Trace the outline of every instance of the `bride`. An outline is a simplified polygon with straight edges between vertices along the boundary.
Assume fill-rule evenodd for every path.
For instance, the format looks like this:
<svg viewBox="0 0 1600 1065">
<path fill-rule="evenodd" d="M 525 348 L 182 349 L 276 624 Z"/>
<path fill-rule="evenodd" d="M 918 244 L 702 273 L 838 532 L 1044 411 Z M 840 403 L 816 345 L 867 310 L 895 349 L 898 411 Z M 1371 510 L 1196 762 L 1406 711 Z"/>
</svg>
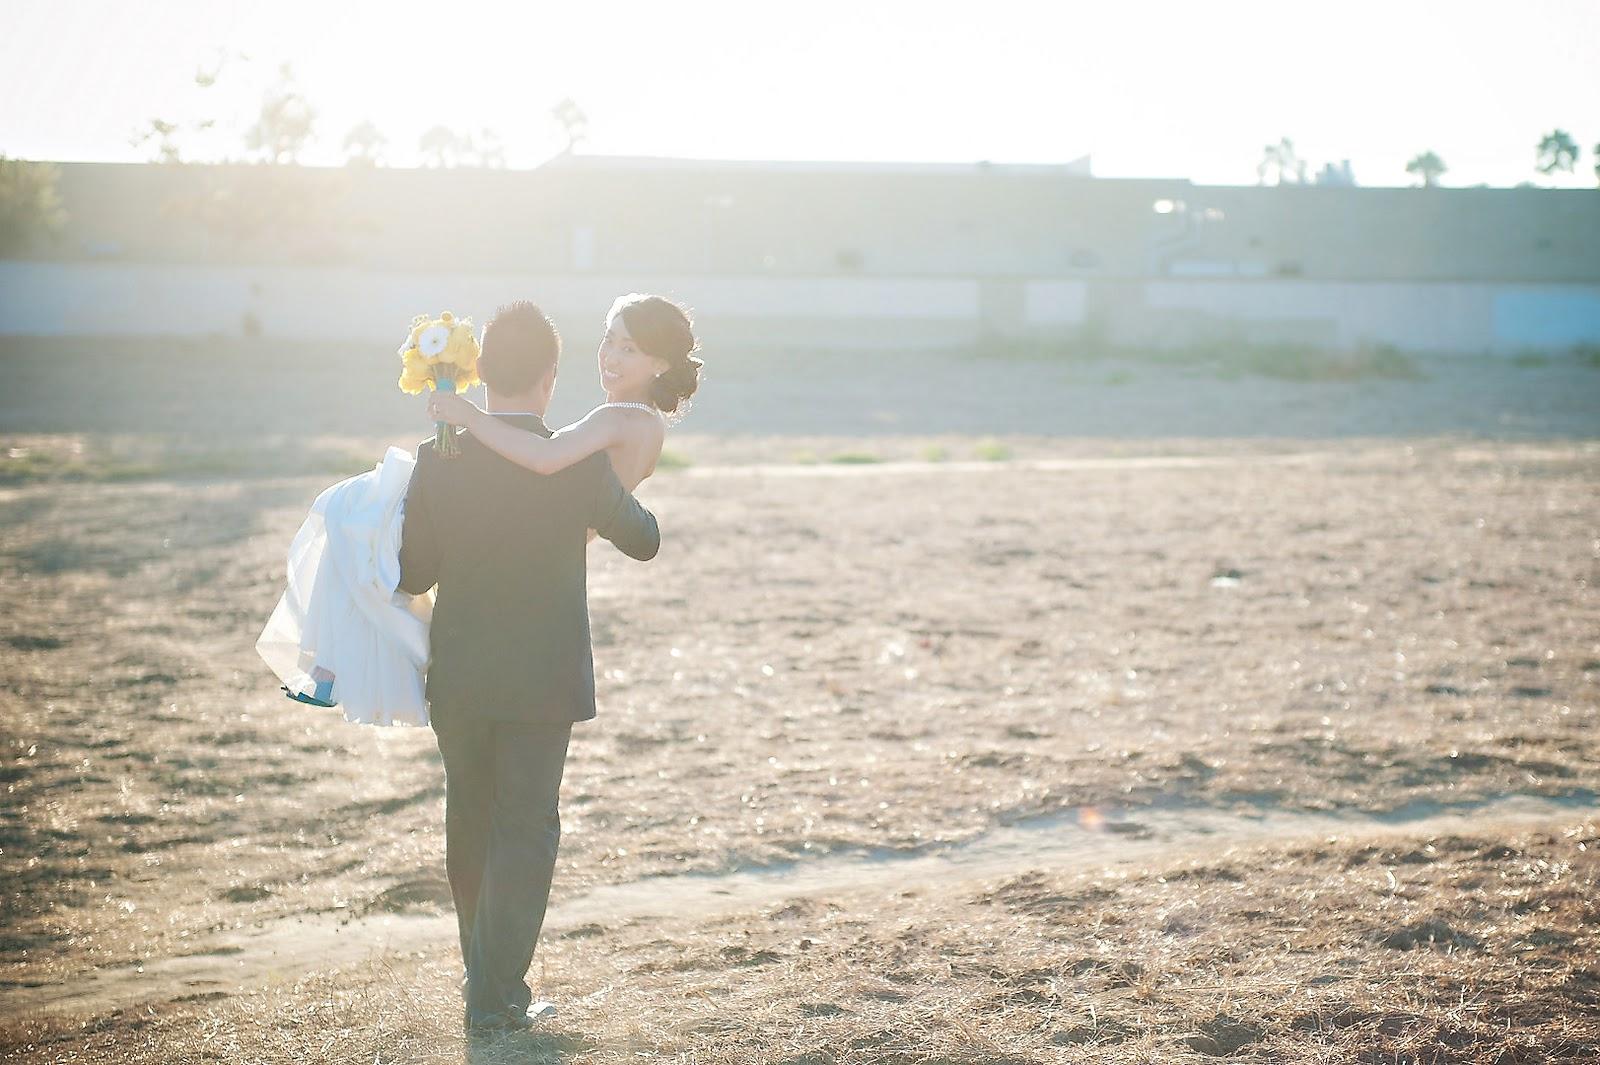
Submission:
<svg viewBox="0 0 1600 1065">
<path fill-rule="evenodd" d="M 317 706 L 341 706 L 348 721 L 386 725 L 428 723 L 423 677 L 427 667 L 432 595 L 412 597 L 398 590 L 402 505 L 416 457 L 393 446 L 374 470 L 334 485 L 319 495 L 290 547 L 287 588 L 257 643 L 258 652 L 280 679 L 288 697 Z M 610 309 L 598 355 L 599 378 L 607 401 L 549 439 L 498 420 L 455 393 L 432 393 L 429 417 L 460 426 L 507 460 L 539 473 L 554 473 L 604 449 L 620 481 L 629 492 L 653 472 L 665 441 L 665 416 L 680 412 L 698 387 L 702 364 L 692 322 L 684 308 L 660 295 L 631 294 L 618 298 Z"/>
</svg>

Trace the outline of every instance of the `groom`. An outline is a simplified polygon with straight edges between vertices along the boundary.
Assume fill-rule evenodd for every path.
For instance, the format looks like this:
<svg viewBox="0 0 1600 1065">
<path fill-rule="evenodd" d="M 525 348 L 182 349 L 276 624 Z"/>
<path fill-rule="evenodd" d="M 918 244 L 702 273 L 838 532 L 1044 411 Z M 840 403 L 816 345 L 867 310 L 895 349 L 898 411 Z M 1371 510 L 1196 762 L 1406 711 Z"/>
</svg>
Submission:
<svg viewBox="0 0 1600 1065">
<path fill-rule="evenodd" d="M 595 717 L 595 692 L 586 595 L 586 533 L 591 528 L 634 559 L 650 560 L 660 546 L 656 518 L 623 489 L 603 451 L 549 477 L 526 471 L 462 434 L 458 457 L 441 458 L 430 441 L 422 443 L 406 499 L 402 532 L 400 589 L 418 595 L 437 584 L 427 684 L 430 715 L 445 766 L 447 867 L 466 970 L 466 1024 L 473 1030 L 523 1030 L 554 1009 L 544 1002 L 530 1011 L 532 996 L 525 979 L 544 918 L 560 835 L 558 795 L 572 723 Z M 489 412 L 541 435 L 552 435 L 542 420 L 554 389 L 560 340 L 549 319 L 532 303 L 521 301 L 498 309 L 484 330 L 478 371 L 487 387 Z"/>
</svg>

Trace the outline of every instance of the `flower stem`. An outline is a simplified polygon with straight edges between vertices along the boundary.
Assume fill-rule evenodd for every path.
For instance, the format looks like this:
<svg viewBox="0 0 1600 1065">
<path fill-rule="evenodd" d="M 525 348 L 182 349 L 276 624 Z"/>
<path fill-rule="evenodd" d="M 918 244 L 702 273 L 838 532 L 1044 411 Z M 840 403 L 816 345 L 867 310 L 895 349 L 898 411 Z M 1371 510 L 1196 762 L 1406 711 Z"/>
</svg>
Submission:
<svg viewBox="0 0 1600 1065">
<path fill-rule="evenodd" d="M 448 422 L 438 421 L 436 425 L 436 449 L 441 457 L 453 457 L 459 454 L 459 448 L 456 443 L 454 429 Z M 441 362 L 434 369 L 435 387 L 441 391 L 448 389 L 452 394 L 457 391 L 455 383 L 456 374 L 454 365 Z"/>
</svg>

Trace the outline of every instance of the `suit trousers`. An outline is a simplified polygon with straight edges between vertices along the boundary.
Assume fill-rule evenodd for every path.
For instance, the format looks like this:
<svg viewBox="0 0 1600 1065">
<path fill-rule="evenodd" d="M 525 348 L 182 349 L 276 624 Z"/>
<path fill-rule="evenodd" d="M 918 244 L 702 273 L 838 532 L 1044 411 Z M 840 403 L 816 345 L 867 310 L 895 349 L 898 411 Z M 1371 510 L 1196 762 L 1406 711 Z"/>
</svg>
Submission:
<svg viewBox="0 0 1600 1065">
<path fill-rule="evenodd" d="M 560 839 L 559 792 L 572 724 L 523 724 L 446 712 L 435 714 L 433 724 L 446 773 L 446 860 L 466 975 L 466 1001 L 470 1014 L 488 1016 L 506 1011 L 521 1012 L 531 1004 L 532 994 L 526 980 L 545 915 Z"/>
</svg>

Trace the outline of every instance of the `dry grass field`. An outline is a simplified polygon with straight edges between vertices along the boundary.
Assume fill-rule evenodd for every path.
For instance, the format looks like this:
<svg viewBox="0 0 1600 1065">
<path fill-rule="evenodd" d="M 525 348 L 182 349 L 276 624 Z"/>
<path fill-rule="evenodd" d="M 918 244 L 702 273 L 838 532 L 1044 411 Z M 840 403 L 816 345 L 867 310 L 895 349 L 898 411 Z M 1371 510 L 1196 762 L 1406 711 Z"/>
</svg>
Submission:
<svg viewBox="0 0 1600 1065">
<path fill-rule="evenodd" d="M 566 776 L 555 913 L 601 886 L 734 871 L 937 853 L 1052 814 L 1134 821 L 1168 808 L 1348 819 L 1347 830 L 1178 843 L 1125 860 L 1066 861 L 1050 848 L 974 877 L 833 885 L 828 890 L 571 925 L 549 937 L 534 968 L 563 1015 L 538 1039 L 464 1047 L 449 941 L 174 1000 L 159 987 L 143 1005 L 62 1013 L 20 1008 L 95 966 L 137 986 L 139 963 L 214 952 L 218 935 L 281 919 L 437 912 L 449 902 L 442 871 L 442 770 L 428 731 L 364 729 L 281 699 L 251 646 L 280 589 L 283 550 L 316 490 L 377 447 L 371 432 L 242 469 L 194 462 L 204 445 L 63 434 L 44 427 L 0 441 L 14 458 L 0 496 L 3 935 L 0 939 L 0 1057 L 29 1062 L 763 1061 L 801 1063 L 1264 1061 L 1523 1062 L 1600 1060 L 1600 808 L 1600 445 L 1582 438 L 1091 439 L 1008 436 L 677 438 L 685 468 L 664 469 L 640 491 L 665 530 L 661 556 L 640 566 L 597 544 L 590 565 L 601 716 L 577 730 Z M 1475 804 L 1510 795 L 1551 800 L 1546 823 L 1474 822 Z M 1455 815 L 1452 830 L 1405 828 L 1411 815 Z M 1362 815 L 1387 811 L 1386 835 L 1369 838 Z"/>
<path fill-rule="evenodd" d="M 896 891 L 843 891 L 689 922 L 668 917 L 581 926 L 544 942 L 541 991 L 561 1002 L 559 1017 L 536 1035 L 467 1042 L 459 1031 L 454 959 L 443 950 L 291 975 L 267 984 L 79 1022 L 10 1023 L 14 1059 L 118 1065 L 206 1062 L 453 1063 L 484 1065 L 666 1061 L 712 1065 L 865 1063 L 1002 1065 L 1235 1061 L 1341 1063 L 1592 1062 L 1600 1042 L 1600 968 L 1596 968 L 1600 830 L 1593 815 L 1537 831 L 1245 847 L 1124 868 L 1034 871 L 981 881 L 907 885 Z"/>
</svg>

